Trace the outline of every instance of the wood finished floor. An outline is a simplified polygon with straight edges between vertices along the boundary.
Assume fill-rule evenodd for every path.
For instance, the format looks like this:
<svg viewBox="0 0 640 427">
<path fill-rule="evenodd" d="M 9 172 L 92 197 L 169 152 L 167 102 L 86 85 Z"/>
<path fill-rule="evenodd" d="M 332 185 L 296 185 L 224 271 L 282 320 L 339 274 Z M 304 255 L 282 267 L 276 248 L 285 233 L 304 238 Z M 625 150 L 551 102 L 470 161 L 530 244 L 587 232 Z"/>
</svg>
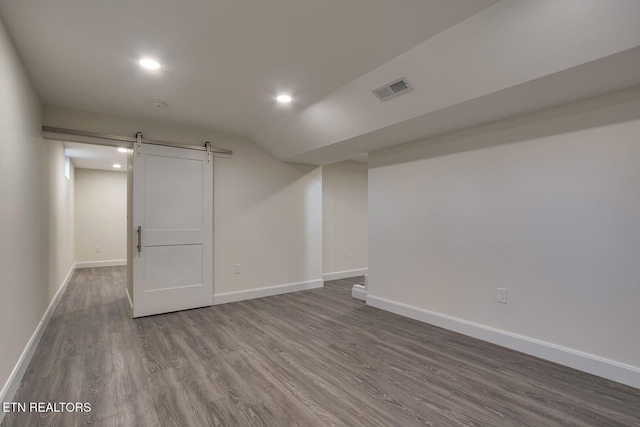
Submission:
<svg viewBox="0 0 640 427">
<path fill-rule="evenodd" d="M 132 320 L 124 287 L 125 267 L 109 267 L 76 271 L 43 336 L 13 401 L 91 402 L 91 413 L 42 414 L 8 413 L 1 426 L 59 425 L 142 426 L 418 426 L 640 426 L 640 390 L 635 389 L 376 309 L 350 297 L 351 286 L 359 279 L 328 281 L 322 289 Z"/>
</svg>

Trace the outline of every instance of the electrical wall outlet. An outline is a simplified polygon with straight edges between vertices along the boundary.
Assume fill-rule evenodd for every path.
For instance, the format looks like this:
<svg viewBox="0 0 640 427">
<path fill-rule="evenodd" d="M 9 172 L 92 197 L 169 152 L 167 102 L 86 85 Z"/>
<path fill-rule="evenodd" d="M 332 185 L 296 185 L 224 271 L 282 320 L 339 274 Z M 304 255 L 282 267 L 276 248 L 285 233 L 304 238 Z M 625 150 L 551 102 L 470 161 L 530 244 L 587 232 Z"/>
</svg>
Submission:
<svg viewBox="0 0 640 427">
<path fill-rule="evenodd" d="M 96 254 L 97 253 L 101 253 L 101 247 L 97 246 L 95 249 Z"/>
<path fill-rule="evenodd" d="M 349 251 L 345 251 L 344 253 L 344 257 L 345 259 L 349 259 L 350 257 L 350 253 Z"/>
<path fill-rule="evenodd" d="M 506 304 L 507 302 L 507 290 L 504 288 L 497 288 L 497 302 Z"/>
<path fill-rule="evenodd" d="M 235 264 L 234 267 L 234 274 L 240 274 L 240 264 Z"/>
</svg>

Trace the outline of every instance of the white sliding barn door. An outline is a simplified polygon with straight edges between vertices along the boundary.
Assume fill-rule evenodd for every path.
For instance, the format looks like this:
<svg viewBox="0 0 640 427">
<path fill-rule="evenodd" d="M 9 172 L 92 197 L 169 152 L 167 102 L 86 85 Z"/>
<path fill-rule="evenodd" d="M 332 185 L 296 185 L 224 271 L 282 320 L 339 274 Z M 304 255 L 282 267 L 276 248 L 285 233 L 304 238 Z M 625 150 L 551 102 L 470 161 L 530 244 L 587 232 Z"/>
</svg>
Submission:
<svg viewBox="0 0 640 427">
<path fill-rule="evenodd" d="M 146 144 L 142 144 L 141 157 L 134 154 L 133 175 L 133 235 L 134 239 L 133 274 L 133 316 L 138 317 L 212 305 L 213 288 L 212 283 L 212 210 L 213 206 L 212 181 L 212 164 L 207 162 L 207 153 L 202 151 Z"/>
</svg>

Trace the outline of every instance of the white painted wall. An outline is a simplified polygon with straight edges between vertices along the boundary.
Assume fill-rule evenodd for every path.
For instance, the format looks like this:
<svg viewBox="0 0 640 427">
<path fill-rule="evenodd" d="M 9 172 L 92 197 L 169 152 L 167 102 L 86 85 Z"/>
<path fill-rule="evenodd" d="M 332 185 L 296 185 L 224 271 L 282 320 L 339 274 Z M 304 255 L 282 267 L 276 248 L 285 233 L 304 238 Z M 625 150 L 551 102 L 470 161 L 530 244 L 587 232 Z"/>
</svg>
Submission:
<svg viewBox="0 0 640 427">
<path fill-rule="evenodd" d="M 131 135 L 140 130 L 146 138 L 199 145 L 210 139 L 214 147 L 229 148 L 235 152 L 230 158 L 215 157 L 214 163 L 214 294 L 236 292 L 271 286 L 322 279 L 322 173 L 320 168 L 284 163 L 277 160 L 246 138 L 218 133 L 208 129 L 174 125 L 166 122 L 138 119 L 128 119 L 54 107 L 45 107 L 43 121 L 45 125 Z M 240 274 L 234 274 L 234 264 L 240 264 Z"/>
<path fill-rule="evenodd" d="M 214 159 L 214 294 L 246 290 L 255 288 L 320 279 L 322 272 L 322 168 L 290 164 L 279 162 L 246 138 L 225 143 L 222 139 L 219 145 L 235 150 L 230 159 Z M 235 264 L 240 264 L 241 274 L 234 274 L 233 268 Z"/>
<path fill-rule="evenodd" d="M 368 265 L 368 203 L 367 199 L 368 183 L 368 164 L 352 161 L 346 161 L 329 165 L 323 167 L 323 274 L 333 273 L 350 270 L 365 269 Z M 348 251 L 348 258 L 344 253 Z"/>
<path fill-rule="evenodd" d="M 40 135 L 41 103 L 0 20 L 0 105 L 0 269 L 2 276 L 0 283 L 0 323 L 3 327 L 0 349 L 0 386 L 4 386 L 38 324 L 48 304 L 48 283 L 49 271 L 48 248 L 49 243 L 48 230 L 49 221 L 47 199 L 48 158 L 46 146 Z"/>
<path fill-rule="evenodd" d="M 69 179 L 65 174 L 65 149 L 62 143 L 58 141 L 46 141 L 49 155 L 49 275 L 49 301 L 53 298 L 55 294 L 64 283 L 76 260 L 74 236 L 74 186 L 75 170 L 72 163 L 70 163 Z"/>
<path fill-rule="evenodd" d="M 126 260 L 127 180 L 127 172 L 121 172 L 85 169 L 76 169 L 75 192 L 75 237 L 76 261 L 81 262 L 122 260 Z M 96 247 L 100 247 L 100 253 L 96 252 Z"/>
<path fill-rule="evenodd" d="M 539 340 L 640 368 L 640 343 L 638 339 L 640 288 L 640 262 L 640 190 L 640 87 L 523 116 L 450 135 L 420 141 L 370 154 L 369 193 L 370 266 L 369 271 L 369 295 Z M 508 288 L 508 305 L 496 303 L 496 287 Z"/>
</svg>

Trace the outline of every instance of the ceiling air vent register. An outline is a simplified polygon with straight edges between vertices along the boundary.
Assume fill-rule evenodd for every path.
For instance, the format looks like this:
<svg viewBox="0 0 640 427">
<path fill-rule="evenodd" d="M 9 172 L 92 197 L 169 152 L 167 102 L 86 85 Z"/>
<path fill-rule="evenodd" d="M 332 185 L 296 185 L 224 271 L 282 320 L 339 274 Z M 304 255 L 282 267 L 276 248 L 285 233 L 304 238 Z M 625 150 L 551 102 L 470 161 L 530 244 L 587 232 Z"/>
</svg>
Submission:
<svg viewBox="0 0 640 427">
<path fill-rule="evenodd" d="M 382 102 L 396 97 L 405 93 L 409 92 L 413 89 L 409 84 L 405 78 L 400 78 L 382 86 L 372 91 L 375 96 Z"/>
</svg>

